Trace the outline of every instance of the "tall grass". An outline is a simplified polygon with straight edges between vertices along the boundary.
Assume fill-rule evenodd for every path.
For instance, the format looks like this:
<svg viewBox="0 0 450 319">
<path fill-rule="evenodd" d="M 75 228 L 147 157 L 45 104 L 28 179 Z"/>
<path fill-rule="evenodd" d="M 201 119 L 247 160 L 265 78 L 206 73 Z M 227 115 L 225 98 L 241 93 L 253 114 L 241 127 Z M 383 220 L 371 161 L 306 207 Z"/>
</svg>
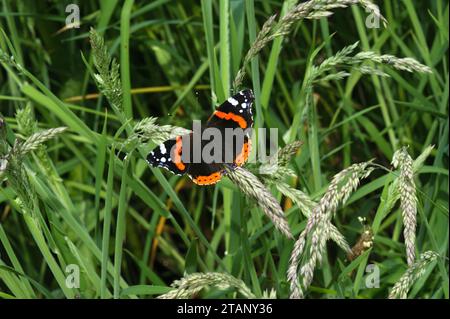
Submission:
<svg viewBox="0 0 450 319">
<path fill-rule="evenodd" d="M 448 2 L 385 1 L 378 7 L 369 1 L 345 0 L 285 1 L 281 3 L 224 0 L 183 3 L 160 0 L 149 3 L 104 1 L 80 5 L 82 22 L 79 29 L 64 28 L 65 7 L 56 1 L 47 4 L 5 0 L 0 5 L 0 179 L 0 298 L 72 298 L 207 297 L 230 298 L 448 298 L 448 63 Z M 255 127 L 278 128 L 279 152 L 266 163 L 249 164 L 210 187 L 197 187 L 186 179 L 147 166 L 146 153 L 167 138 L 187 132 L 193 119 L 207 119 L 213 107 L 241 87 L 251 87 L 255 94 Z M 369 264 L 379 269 L 379 289 L 367 287 Z M 68 278 L 74 280 L 73 265 L 79 270 L 79 286 L 68 285 Z M 374 29 L 366 24 L 374 19 L 380 23 Z"/>
</svg>

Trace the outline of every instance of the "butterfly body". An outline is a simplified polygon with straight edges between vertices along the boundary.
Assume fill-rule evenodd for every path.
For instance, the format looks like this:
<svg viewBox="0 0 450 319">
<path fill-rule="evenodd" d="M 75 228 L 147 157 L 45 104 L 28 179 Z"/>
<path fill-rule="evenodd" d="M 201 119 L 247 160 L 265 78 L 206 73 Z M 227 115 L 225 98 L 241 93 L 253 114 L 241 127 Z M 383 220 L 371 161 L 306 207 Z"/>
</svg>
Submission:
<svg viewBox="0 0 450 319">
<path fill-rule="evenodd" d="M 253 124 L 252 107 L 254 98 L 252 90 L 243 90 L 228 99 L 217 108 L 203 126 L 194 129 L 192 133 L 168 140 L 155 148 L 147 157 L 149 164 L 155 167 L 161 167 L 179 175 L 187 174 L 197 185 L 209 185 L 217 183 L 225 173 L 226 166 L 232 168 L 243 165 L 248 158 L 251 146 L 250 134 Z"/>
</svg>

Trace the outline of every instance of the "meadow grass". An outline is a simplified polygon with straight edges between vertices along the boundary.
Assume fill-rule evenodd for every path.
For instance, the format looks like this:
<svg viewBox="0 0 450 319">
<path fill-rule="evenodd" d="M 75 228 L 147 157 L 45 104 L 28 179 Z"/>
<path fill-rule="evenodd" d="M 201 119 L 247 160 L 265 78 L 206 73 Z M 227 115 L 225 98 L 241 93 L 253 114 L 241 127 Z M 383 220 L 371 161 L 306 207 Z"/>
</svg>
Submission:
<svg viewBox="0 0 450 319">
<path fill-rule="evenodd" d="M 387 1 L 376 4 L 365 0 L 330 0 L 267 2 L 217 0 L 184 3 L 162 0 L 147 3 L 129 0 L 91 2 L 81 5 L 81 28 L 65 28 L 65 5 L 55 2 L 3 1 L 0 5 L 0 227 L 0 298 L 384 298 L 448 298 L 448 85 L 448 2 Z M 186 133 L 194 119 L 207 119 L 216 105 L 241 88 L 251 88 L 255 95 L 255 128 L 278 128 L 279 150 L 268 162 L 244 165 L 213 186 L 199 187 L 187 179 L 147 166 L 146 154 L 165 139 Z M 374 275 L 370 266 L 375 264 L 380 285 L 368 287 Z M 74 270 L 79 269 L 79 286 Z"/>
</svg>

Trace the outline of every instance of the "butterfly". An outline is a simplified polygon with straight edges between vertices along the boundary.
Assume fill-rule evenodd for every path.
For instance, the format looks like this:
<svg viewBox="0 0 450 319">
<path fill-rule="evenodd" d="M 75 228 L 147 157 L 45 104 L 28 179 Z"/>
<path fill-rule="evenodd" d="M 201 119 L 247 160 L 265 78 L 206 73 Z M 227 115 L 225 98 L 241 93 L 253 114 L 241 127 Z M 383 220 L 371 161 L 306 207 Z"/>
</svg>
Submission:
<svg viewBox="0 0 450 319">
<path fill-rule="evenodd" d="M 252 90 L 247 89 L 241 91 L 229 98 L 219 106 L 215 110 L 204 125 L 196 128 L 189 134 L 170 139 L 161 144 L 148 154 L 147 159 L 148 163 L 154 167 L 161 167 L 179 175 L 187 174 L 193 182 L 199 185 L 211 185 L 219 182 L 226 172 L 226 167 L 233 169 L 244 164 L 248 159 L 251 148 L 251 131 L 253 124 L 252 108 L 254 97 Z"/>
</svg>

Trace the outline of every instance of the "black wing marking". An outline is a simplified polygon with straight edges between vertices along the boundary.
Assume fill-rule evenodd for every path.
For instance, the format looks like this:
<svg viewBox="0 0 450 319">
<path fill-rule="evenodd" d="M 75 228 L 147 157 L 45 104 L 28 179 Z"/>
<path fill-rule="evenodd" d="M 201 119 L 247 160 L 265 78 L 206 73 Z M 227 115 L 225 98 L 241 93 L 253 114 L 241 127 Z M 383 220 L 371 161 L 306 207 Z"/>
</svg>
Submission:
<svg viewBox="0 0 450 319">
<path fill-rule="evenodd" d="M 147 157 L 147 161 L 154 167 L 161 167 L 166 169 L 178 175 L 182 175 L 186 172 L 188 168 L 188 164 L 182 161 L 182 142 L 183 138 L 181 136 L 177 136 L 175 139 L 171 139 L 166 141 L 158 146 L 149 153 Z"/>
</svg>

